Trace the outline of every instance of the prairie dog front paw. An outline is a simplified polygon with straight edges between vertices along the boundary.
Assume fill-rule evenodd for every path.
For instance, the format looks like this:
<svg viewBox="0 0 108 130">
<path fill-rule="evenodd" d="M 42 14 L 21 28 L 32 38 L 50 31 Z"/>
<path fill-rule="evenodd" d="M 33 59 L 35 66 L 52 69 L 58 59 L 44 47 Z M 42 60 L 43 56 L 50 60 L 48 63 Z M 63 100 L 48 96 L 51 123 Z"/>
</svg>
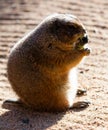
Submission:
<svg viewBox="0 0 108 130">
<path fill-rule="evenodd" d="M 86 56 L 90 55 L 91 51 L 91 49 L 89 48 L 83 48 L 85 49 L 81 50 L 84 55 Z"/>
</svg>

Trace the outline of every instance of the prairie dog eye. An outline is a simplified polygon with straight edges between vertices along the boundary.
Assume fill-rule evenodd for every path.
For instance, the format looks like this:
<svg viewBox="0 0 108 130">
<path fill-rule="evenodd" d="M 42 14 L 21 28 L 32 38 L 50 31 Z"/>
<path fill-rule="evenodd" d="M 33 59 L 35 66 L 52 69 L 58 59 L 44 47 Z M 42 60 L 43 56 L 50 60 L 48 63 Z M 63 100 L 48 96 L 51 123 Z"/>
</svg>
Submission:
<svg viewBox="0 0 108 130">
<path fill-rule="evenodd" d="M 52 49 L 52 45 L 51 42 L 48 46 L 49 49 Z"/>
</svg>

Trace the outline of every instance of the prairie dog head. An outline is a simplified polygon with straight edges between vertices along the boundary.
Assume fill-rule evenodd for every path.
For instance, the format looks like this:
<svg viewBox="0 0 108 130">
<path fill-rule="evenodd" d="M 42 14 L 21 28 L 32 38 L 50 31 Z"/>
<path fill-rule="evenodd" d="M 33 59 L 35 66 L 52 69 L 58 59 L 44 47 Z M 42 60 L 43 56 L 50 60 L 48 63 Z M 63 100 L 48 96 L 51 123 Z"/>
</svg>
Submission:
<svg viewBox="0 0 108 130">
<path fill-rule="evenodd" d="M 84 48 L 82 47 L 88 42 L 88 38 L 87 33 L 85 29 L 85 28 L 77 17 L 73 15 L 67 14 L 54 14 L 49 16 L 38 26 L 40 31 L 41 32 L 39 36 L 40 36 L 44 35 L 43 44 L 39 45 L 40 47 L 48 51 L 47 52 L 53 53 L 55 51 L 57 52 L 61 50 L 62 51 L 76 50 L 80 50 Z"/>
</svg>

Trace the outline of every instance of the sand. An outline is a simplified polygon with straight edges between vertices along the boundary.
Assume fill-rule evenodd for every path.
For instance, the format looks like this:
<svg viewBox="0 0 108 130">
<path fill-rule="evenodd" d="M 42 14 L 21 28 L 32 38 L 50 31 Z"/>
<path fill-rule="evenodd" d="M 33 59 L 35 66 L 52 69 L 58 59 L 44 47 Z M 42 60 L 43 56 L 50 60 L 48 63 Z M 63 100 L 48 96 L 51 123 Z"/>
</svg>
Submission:
<svg viewBox="0 0 108 130">
<path fill-rule="evenodd" d="M 49 1 L 51 0 L 0 0 L 0 130 L 108 130 L 108 49 L 108 1 L 106 0 L 99 1 L 99 0 L 55 0 Z M 78 16 L 87 29 L 89 37 L 89 44 L 92 49 L 91 55 L 85 59 L 83 63 L 78 66 L 78 78 L 80 87 L 87 89 L 87 95 L 75 99 L 78 101 L 88 100 L 92 103 L 90 105 L 87 109 L 73 110 L 69 110 L 65 112 L 59 113 L 49 113 L 45 112 L 41 113 L 25 108 L 12 104 L 5 104 L 4 101 L 8 99 L 16 99 L 17 97 L 12 90 L 10 85 L 7 79 L 6 68 L 9 52 L 13 45 L 22 37 L 30 31 L 43 19 L 48 15 L 56 12 L 61 13 L 70 13 Z"/>
</svg>

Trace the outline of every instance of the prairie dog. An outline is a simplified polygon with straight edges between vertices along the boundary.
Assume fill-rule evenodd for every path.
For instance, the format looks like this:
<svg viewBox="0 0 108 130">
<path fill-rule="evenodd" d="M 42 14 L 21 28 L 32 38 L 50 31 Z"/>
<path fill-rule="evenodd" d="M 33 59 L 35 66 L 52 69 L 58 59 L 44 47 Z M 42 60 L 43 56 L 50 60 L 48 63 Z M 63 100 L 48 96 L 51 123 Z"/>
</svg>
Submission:
<svg viewBox="0 0 108 130">
<path fill-rule="evenodd" d="M 85 108 L 88 104 L 88 102 L 84 102 L 74 103 L 74 99 L 76 95 L 77 91 L 77 75 L 75 69 L 76 67 L 84 57 L 90 54 L 90 49 L 83 47 L 88 41 L 88 37 L 85 28 L 77 17 L 70 14 L 53 14 L 44 19 L 38 26 L 27 35 L 20 40 L 13 48 L 10 53 L 8 61 L 7 68 L 8 78 L 11 84 L 13 89 L 19 97 L 20 101 L 26 105 L 37 110 L 42 111 L 63 111 L 69 108 L 74 107 L 79 107 L 83 105 Z"/>
</svg>

